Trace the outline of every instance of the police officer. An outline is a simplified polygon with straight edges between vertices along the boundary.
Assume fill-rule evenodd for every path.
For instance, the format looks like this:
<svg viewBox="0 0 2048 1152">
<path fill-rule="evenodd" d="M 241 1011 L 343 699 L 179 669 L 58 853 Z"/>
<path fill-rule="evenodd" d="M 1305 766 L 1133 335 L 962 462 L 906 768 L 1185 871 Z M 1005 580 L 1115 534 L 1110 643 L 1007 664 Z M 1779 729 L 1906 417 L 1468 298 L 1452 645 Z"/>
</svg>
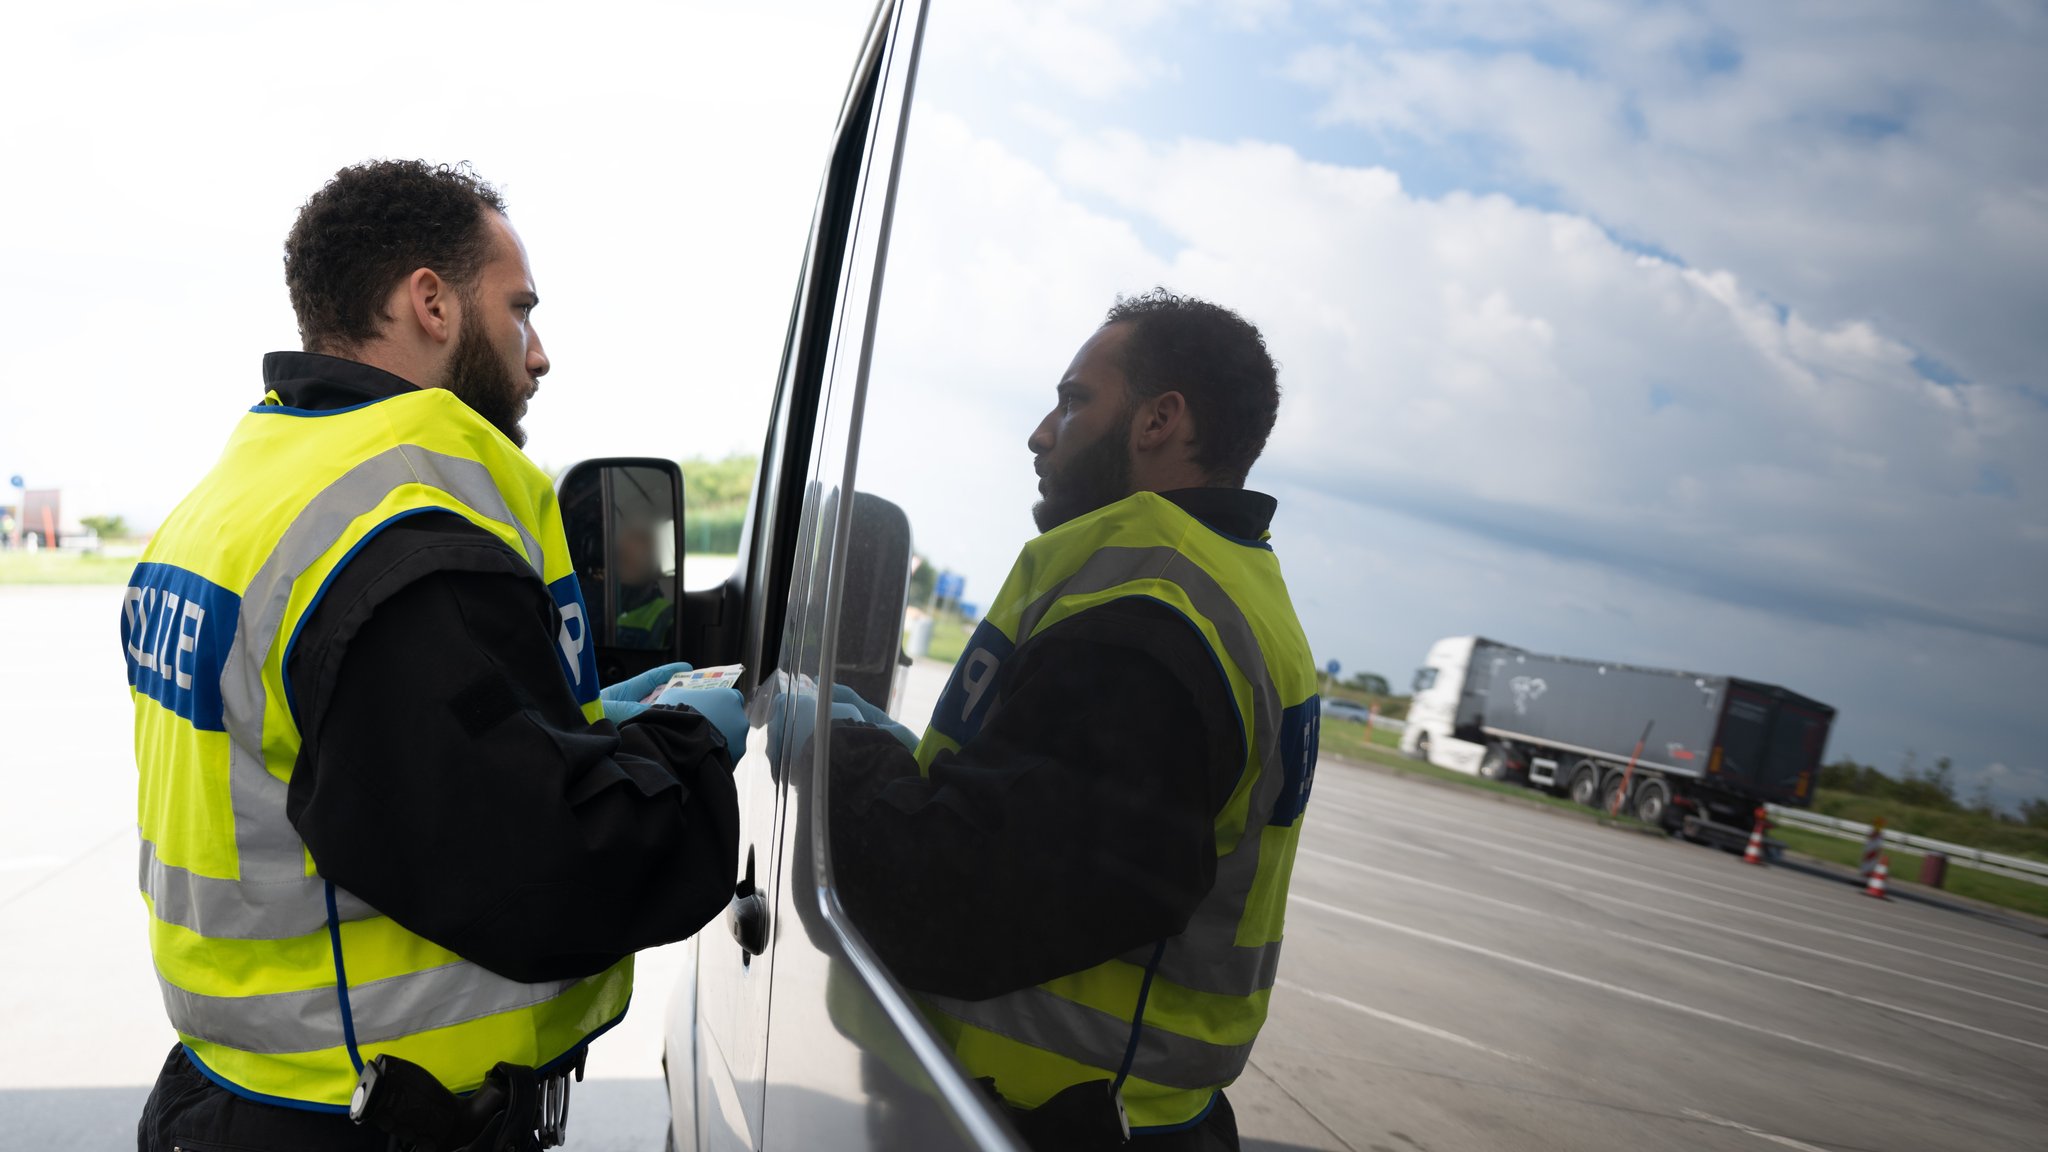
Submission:
<svg viewBox="0 0 2048 1152">
<path fill-rule="evenodd" d="M 1244 1068 L 1276 976 L 1287 883 L 1314 767 L 1319 706 L 1313 662 L 1268 537 L 1275 500 L 1242 487 L 1274 424 L 1279 396 L 1275 367 L 1256 328 L 1224 307 L 1162 291 L 1118 302 L 1060 379 L 1055 406 L 1029 438 L 1044 498 L 1033 511 L 1038 527 L 967 646 L 913 754 L 905 731 L 862 702 L 867 725 L 834 726 L 834 873 L 853 919 L 910 989 L 968 1070 L 1009 1104 L 1020 1129 L 1036 1147 L 1236 1148 L 1236 1125 L 1222 1091 Z"/>
<path fill-rule="evenodd" d="M 126 590 L 122 618 L 140 777 L 141 883 L 163 1001 L 177 1036 L 138 1127 L 140 1148 L 386 1149 L 394 1135 L 347 1116 L 363 1068 L 385 1066 L 428 1078 L 426 1087 L 507 1099 L 480 1147 L 535 1147 L 566 1070 L 627 1010 L 635 950 L 686 937 L 726 906 L 736 870 L 737 810 L 727 746 L 744 735 L 737 699 L 693 694 L 705 711 L 639 704 L 669 670 L 601 694 L 550 479 L 523 454 L 522 415 L 550 364 L 531 318 L 538 299 L 524 249 L 496 192 L 465 169 L 384 160 L 342 170 L 304 205 L 285 243 L 285 275 L 305 350 L 266 356 L 263 393 L 236 426 L 215 466 L 161 526 Z"/>
</svg>

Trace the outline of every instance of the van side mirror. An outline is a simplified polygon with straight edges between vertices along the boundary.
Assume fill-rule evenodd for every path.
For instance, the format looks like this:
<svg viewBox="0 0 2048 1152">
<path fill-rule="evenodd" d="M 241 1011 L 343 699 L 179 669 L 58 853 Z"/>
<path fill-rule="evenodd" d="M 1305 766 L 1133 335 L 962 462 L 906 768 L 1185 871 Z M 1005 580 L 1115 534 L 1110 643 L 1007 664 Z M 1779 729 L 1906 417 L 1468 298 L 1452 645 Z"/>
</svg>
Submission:
<svg viewBox="0 0 2048 1152">
<path fill-rule="evenodd" d="M 902 639 L 912 553 L 912 537 L 908 518 L 899 506 L 877 495 L 855 492 L 847 556 L 846 579 L 833 677 L 878 707 L 888 708 L 902 653 Z"/>
<path fill-rule="evenodd" d="M 585 602 L 601 683 L 611 683 L 681 657 L 679 612 L 684 509 L 681 469 L 674 461 L 655 458 L 608 458 L 580 462 L 564 472 L 556 485 L 571 561 Z"/>
</svg>

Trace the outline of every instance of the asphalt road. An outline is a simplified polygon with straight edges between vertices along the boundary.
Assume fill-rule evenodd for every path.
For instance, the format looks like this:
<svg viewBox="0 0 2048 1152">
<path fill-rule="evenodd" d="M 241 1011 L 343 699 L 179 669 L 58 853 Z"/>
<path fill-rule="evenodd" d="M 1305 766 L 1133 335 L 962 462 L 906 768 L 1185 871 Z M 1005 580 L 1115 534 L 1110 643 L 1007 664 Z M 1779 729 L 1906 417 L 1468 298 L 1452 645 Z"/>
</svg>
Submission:
<svg viewBox="0 0 2048 1152">
<path fill-rule="evenodd" d="M 1838 884 L 1411 780 L 1326 761 L 1319 772 L 1295 875 L 1281 982 L 1249 1072 L 1231 1092 L 1249 1147 L 1448 1152 L 1485 1149 L 2039 1149 L 2048 1144 L 2048 941 L 1935 908 L 1869 900 Z M 156 997 L 134 885 L 134 801 L 127 698 L 116 650 L 113 588 L 0 588 L 0 976 L 0 1149 L 132 1148 L 134 1116 L 172 1039 Z M 572 1149 L 659 1149 L 665 1103 L 656 1079 L 658 1013 L 643 1008 L 594 1050 L 591 1081 L 578 1088 Z M 657 950 L 641 958 L 643 1006 L 667 996 L 674 956 Z M 914 676 L 900 713 L 922 709 L 944 671 L 925 664 Z"/>
<path fill-rule="evenodd" d="M 2040 1149 L 2048 1145 L 2048 940 L 1941 909 L 1867 898 L 1849 886 L 1780 869 L 1745 866 L 1737 856 L 1329 762 L 1319 770 L 1293 883 L 1280 987 L 1252 1062 L 1261 1074 L 1245 1129 L 1313 1147 L 1398 1152 L 1504 1149 Z"/>
</svg>

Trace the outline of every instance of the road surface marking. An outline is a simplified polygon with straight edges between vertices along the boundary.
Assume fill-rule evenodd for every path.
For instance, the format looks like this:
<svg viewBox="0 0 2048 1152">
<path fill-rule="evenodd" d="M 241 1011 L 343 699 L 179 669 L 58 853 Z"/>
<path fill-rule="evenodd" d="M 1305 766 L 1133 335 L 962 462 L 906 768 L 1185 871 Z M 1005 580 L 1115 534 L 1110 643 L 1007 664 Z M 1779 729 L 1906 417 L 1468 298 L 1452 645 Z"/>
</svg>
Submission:
<svg viewBox="0 0 2048 1152">
<path fill-rule="evenodd" d="M 1776 972 L 1603 928 L 1607 935 L 1646 947 L 1759 975 L 1811 990 L 1864 1004 L 1886 1011 L 1901 1013 L 1934 1023 L 2046 1051 L 2048 1045 L 2012 1036 L 1887 1002 L 1874 999 Z"/>
<path fill-rule="evenodd" d="M 1370 833 L 1347 833 L 1348 842 L 1364 841 L 1383 845 L 1406 852 L 1413 852 L 1443 860 L 1455 860 L 1460 859 L 1455 854 L 1387 836 Z"/>
<path fill-rule="evenodd" d="M 1564 916 L 1559 916 L 1523 903 L 1495 898 L 1479 893 L 1347 860 L 1307 849 L 1297 852 L 1368 872 L 1531 915 L 1550 923 L 1596 932 L 1640 946 L 1753 973 L 1884 1010 L 1901 1013 L 1935 1023 L 2047 1051 L 2048 1045 L 2008 1035 L 1929 1013 L 1684 948 L 1647 939 Z M 1708 931 L 1718 930 L 1713 926 L 1703 926 Z"/>
<path fill-rule="evenodd" d="M 1864 918 L 1800 901 L 1785 899 L 1729 884 L 1726 876 L 1700 871 L 1683 862 L 1671 867 L 1660 861 L 1652 863 L 1648 857 L 1627 852 L 1603 853 L 1547 836 L 1536 836 L 1494 828 L 1491 821 L 1477 821 L 1453 807 L 1431 803 L 1415 805 L 1423 819 L 1448 819 L 1469 828 L 1476 823 L 1484 823 L 1489 833 L 1601 860 L 1656 870 L 1665 874 L 1681 876 L 1732 894 L 1747 895 L 1806 913 L 1822 915 L 1863 927 L 1925 939 L 1912 932 L 1874 923 Z M 1947 938 L 1956 937 L 2025 948 L 2020 941 L 1968 931 L 1960 926 L 1947 926 L 1941 942 L 1949 946 L 2002 960 L 2048 971 L 2048 963 L 2003 951 L 1979 948 Z M 1389 815 L 1383 807 L 1371 812 L 1352 812 L 1335 803 L 1327 805 L 1337 812 L 1360 817 Z"/>
<path fill-rule="evenodd" d="M 1433 933 L 1345 908 L 1306 896 L 1289 895 L 1287 904 L 1301 904 L 1395 933 L 1464 951 L 1544 974 L 1555 980 L 1564 980 L 1629 1000 L 1635 1000 L 1677 1013 L 1778 1039 L 1833 1056 L 1900 1074 L 1918 1082 L 1937 1080 L 1967 1093 L 2007 1102 L 2011 1098 L 1968 1080 L 1961 1080 L 1933 1072 L 1921 1072 L 1856 1052 L 1850 1052 L 1817 1040 L 1727 1017 L 1633 988 L 1628 988 L 1550 965 L 1466 941 Z"/>
<path fill-rule="evenodd" d="M 1535 836 L 1488 827 L 1488 833 L 1591 858 L 1643 868 L 1678 877 L 1728 893 L 1747 896 L 1804 913 L 1821 915 L 1856 926 L 1924 939 L 1924 935 L 1816 904 L 1759 891 L 1754 886 L 1735 881 L 1727 871 L 1703 870 L 1690 861 L 1658 859 L 1653 854 L 1618 851 L 1611 854 L 1561 842 L 1549 836 Z M 1959 941 L 1965 939 L 2025 949 L 2027 945 L 2010 937 L 1998 937 L 1970 931 L 1959 925 L 1946 925 L 1940 942 L 1948 946 L 2048 972 L 2048 963 L 2002 950 L 1981 948 Z M 1458 821 L 1453 814 L 1433 810 L 1417 824 L 1434 829 L 1441 826 L 1427 823 L 1430 819 Z"/>
<path fill-rule="evenodd" d="M 1720 924 L 1705 925 L 1693 917 L 1621 897 L 1617 897 L 1583 888 L 1530 876 L 1518 871 L 1508 873 L 1526 883 L 1537 884 L 1582 899 L 1589 899 L 1621 905 L 1633 911 L 1676 920 L 1699 929 L 1743 938 L 1772 946 L 1803 953 L 1841 964 L 1864 968 L 1884 974 L 2038 1013 L 2048 1014 L 2048 1008 L 2011 999 L 1878 964 L 1801 945 L 1759 933 L 1753 933 Z"/>
<path fill-rule="evenodd" d="M 1289 901 L 1391 931 L 1541 973 L 1554 979 L 1580 984 L 1615 996 L 1661 1007 L 1678 1013 L 1723 1024 L 1896 1073 L 1920 1081 L 1930 1078 L 1929 1074 L 1755 1024 L 1720 1015 L 1676 1001 L 1475 944 L 1390 921 L 1296 894 L 1290 894 Z"/>
<path fill-rule="evenodd" d="M 1595 876 L 1610 884 L 1618 884 L 1655 891 L 1664 896 L 1684 899 L 1760 918 L 1786 923 L 1802 929 L 1841 937 L 2000 978 L 2047 989 L 2048 983 L 1883 941 L 1774 914 L 1679 890 L 1669 885 L 1638 880 L 1606 870 L 1573 864 L 1536 853 L 1448 831 L 1434 830 L 1434 834 L 1476 845 L 1491 851 L 1535 860 L 1552 869 L 1562 869 Z M 1492 870 L 1518 877 L 1521 872 L 1494 865 Z"/>
<path fill-rule="evenodd" d="M 1688 1108 L 1681 1110 L 1683 1115 L 1703 1122 L 1738 1131 L 1781 1146 L 1808 1152 L 1829 1152 L 1829 1150 L 1815 1145 L 1760 1130 L 1736 1121 L 1714 1116 L 1698 1110 Z"/>
<path fill-rule="evenodd" d="M 1286 979 L 1278 979 L 1275 985 L 1321 1001 L 1344 1007 L 1372 1018 L 1516 1063 L 1535 1066 L 1536 1062 L 1525 1057 L 1494 1048 L 1458 1034 L 1421 1022 L 1373 1008 L 1342 997 L 1312 989 Z"/>
</svg>

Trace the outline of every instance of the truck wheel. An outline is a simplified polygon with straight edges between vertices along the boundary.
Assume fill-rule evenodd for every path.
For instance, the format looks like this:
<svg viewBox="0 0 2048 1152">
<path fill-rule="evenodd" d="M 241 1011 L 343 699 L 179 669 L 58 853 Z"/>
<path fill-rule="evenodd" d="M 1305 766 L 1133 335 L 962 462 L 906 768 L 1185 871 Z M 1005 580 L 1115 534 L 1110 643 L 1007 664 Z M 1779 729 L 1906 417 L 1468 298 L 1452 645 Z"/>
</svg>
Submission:
<svg viewBox="0 0 2048 1152">
<path fill-rule="evenodd" d="M 1621 773 L 1609 774 L 1601 789 L 1599 810 L 1603 813 L 1614 813 L 1628 806 L 1628 800 L 1624 792 L 1625 783 Z"/>
<path fill-rule="evenodd" d="M 1478 774 L 1485 779 L 1498 781 L 1504 779 L 1509 773 L 1507 758 L 1504 750 L 1497 744 L 1486 748 L 1479 765 Z"/>
<path fill-rule="evenodd" d="M 1662 780 L 1650 778 L 1637 785 L 1633 808 L 1636 818 L 1646 824 L 1661 828 L 1670 809 L 1670 795 L 1668 785 Z"/>
<path fill-rule="evenodd" d="M 1598 767 L 1589 761 L 1582 761 L 1575 770 L 1568 785 L 1568 795 L 1573 801 L 1590 808 L 1597 803 L 1600 791 Z"/>
</svg>

